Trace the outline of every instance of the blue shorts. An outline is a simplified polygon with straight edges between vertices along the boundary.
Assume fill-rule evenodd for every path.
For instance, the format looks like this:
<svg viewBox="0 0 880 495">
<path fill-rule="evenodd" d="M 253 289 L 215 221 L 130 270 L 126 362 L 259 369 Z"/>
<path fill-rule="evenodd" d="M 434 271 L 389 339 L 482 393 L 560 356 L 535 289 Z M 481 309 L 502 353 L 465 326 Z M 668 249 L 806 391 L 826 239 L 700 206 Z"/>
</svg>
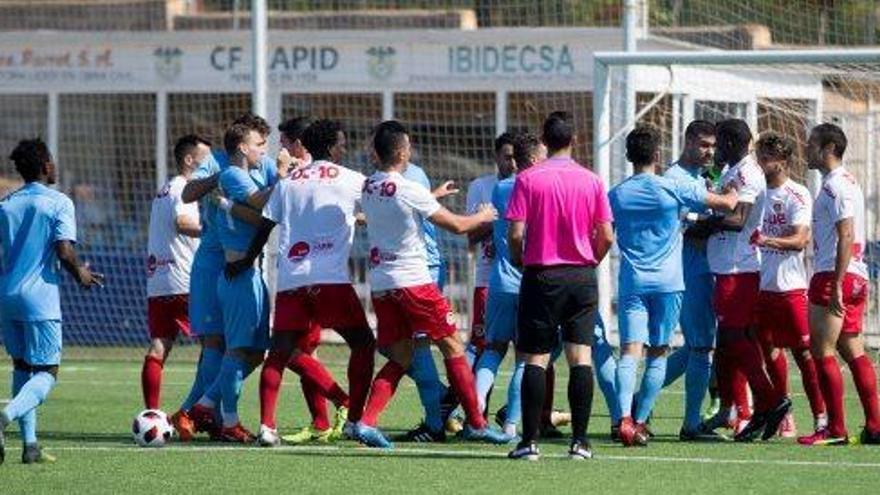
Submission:
<svg viewBox="0 0 880 495">
<path fill-rule="evenodd" d="M 494 292 L 490 291 L 487 301 L 485 319 L 487 342 L 491 343 L 506 344 L 515 340 L 516 334 L 517 311 L 519 295 L 516 293 Z"/>
<path fill-rule="evenodd" d="M 4 320 L 1 324 L 6 352 L 14 359 L 24 360 L 27 364 L 37 366 L 41 365 L 46 366 L 61 364 L 62 341 L 61 320 L 21 321 Z"/>
<path fill-rule="evenodd" d="M 683 295 L 682 291 L 668 293 L 653 293 L 622 296 L 618 302 L 618 312 L 620 339 L 621 344 L 640 342 L 647 343 L 652 347 L 668 345 L 674 330 L 678 327 Z"/>
<path fill-rule="evenodd" d="M 189 315 L 193 334 L 197 336 L 223 335 L 223 322 L 222 307 L 217 295 L 218 280 L 222 275 L 225 265 L 223 253 L 206 252 L 198 251 L 192 266 L 190 281 L 190 292 Z"/>
<path fill-rule="evenodd" d="M 594 331 L 593 336 L 593 341 L 592 350 L 602 346 L 610 345 L 607 340 L 606 331 L 603 320 L 599 311 L 596 312 Z"/>
<path fill-rule="evenodd" d="M 255 350 L 266 350 L 269 346 L 269 297 L 267 288 L 258 269 L 252 268 L 240 274 L 231 281 L 224 276 L 219 277 L 217 284 L 217 294 L 220 301 L 223 305 L 223 321 L 224 335 L 227 349 L 249 348 Z"/>
<path fill-rule="evenodd" d="M 685 280 L 686 288 L 681 306 L 680 324 L 685 343 L 689 348 L 714 348 L 717 332 L 717 322 L 712 300 L 714 289 L 714 276 L 710 273 L 698 274 Z"/>
</svg>

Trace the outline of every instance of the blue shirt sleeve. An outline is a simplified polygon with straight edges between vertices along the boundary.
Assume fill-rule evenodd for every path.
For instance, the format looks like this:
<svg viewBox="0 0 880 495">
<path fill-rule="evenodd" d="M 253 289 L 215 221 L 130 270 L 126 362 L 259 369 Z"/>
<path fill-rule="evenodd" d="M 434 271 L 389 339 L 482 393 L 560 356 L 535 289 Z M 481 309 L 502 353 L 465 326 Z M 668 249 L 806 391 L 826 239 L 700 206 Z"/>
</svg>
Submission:
<svg viewBox="0 0 880 495">
<path fill-rule="evenodd" d="M 56 211 L 53 228 L 53 238 L 55 242 L 64 240 L 76 242 L 76 235 L 75 208 L 73 202 L 67 197 L 62 195 L 58 203 L 58 208 Z"/>
<path fill-rule="evenodd" d="M 258 191 L 258 188 L 249 175 L 243 170 L 237 167 L 230 167 L 220 175 L 219 184 L 223 194 L 229 199 L 241 203 L 245 203 L 250 195 Z"/>
<path fill-rule="evenodd" d="M 672 181 L 676 188 L 676 195 L 683 206 L 692 211 L 700 211 L 705 209 L 706 201 L 706 197 L 708 192 L 705 187 L 695 181 L 676 181 Z"/>
</svg>

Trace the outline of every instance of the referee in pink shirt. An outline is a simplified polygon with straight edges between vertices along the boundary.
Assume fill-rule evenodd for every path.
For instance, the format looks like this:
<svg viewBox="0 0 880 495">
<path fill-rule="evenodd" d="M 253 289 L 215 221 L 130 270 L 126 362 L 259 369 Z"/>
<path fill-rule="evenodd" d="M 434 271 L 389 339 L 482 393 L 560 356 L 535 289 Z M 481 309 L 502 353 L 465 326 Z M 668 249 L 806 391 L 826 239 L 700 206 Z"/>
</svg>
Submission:
<svg viewBox="0 0 880 495">
<path fill-rule="evenodd" d="M 505 217 L 510 222 L 508 237 L 513 264 L 524 267 L 519 302 L 516 349 L 527 357 L 522 386 L 522 406 L 523 428 L 522 440 L 508 456 L 513 459 L 537 460 L 539 456 L 537 443 L 545 390 L 545 372 L 551 352 L 562 339 L 570 368 L 568 396 L 572 417 L 572 436 L 569 453 L 570 458 L 579 460 L 592 458 L 592 452 L 586 433 L 591 411 L 593 392 L 593 375 L 590 349 L 598 300 L 595 268 L 605 256 L 613 241 L 612 214 L 604 185 L 598 176 L 572 159 L 571 152 L 576 137 L 570 113 L 557 111 L 550 114 L 543 125 L 542 139 L 548 150 L 548 159 L 518 174 Z"/>
</svg>

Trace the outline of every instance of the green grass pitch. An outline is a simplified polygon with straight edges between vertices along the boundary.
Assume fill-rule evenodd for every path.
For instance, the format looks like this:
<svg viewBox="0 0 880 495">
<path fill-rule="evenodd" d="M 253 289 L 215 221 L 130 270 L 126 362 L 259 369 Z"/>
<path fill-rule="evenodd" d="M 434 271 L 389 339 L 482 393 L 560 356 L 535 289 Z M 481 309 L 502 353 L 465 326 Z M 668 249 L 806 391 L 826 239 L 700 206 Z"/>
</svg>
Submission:
<svg viewBox="0 0 880 495">
<path fill-rule="evenodd" d="M 163 449 L 141 449 L 133 445 L 130 434 L 131 419 L 141 408 L 140 360 L 67 360 L 62 367 L 59 384 L 39 413 L 39 434 L 43 447 L 59 459 L 53 465 L 21 466 L 17 426 L 7 429 L 8 447 L 6 463 L 0 467 L 0 494 L 60 493 L 384 493 L 652 493 L 798 493 L 876 493 L 880 488 L 880 447 L 863 446 L 812 448 L 799 447 L 792 439 L 750 444 L 682 444 L 677 441 L 683 397 L 682 383 L 663 392 L 652 425 L 658 437 L 645 449 L 625 449 L 608 441 L 609 420 L 598 386 L 590 428 L 596 459 L 579 463 L 564 459 L 565 441 L 542 443 L 543 458 L 537 463 L 513 462 L 504 458 L 508 448 L 450 441 L 446 444 L 421 445 L 397 443 L 395 452 L 384 453 L 361 448 L 353 442 L 270 449 L 212 444 L 204 440 L 185 445 L 175 443 Z M 406 377 L 380 424 L 386 432 L 397 433 L 414 425 L 420 418 L 416 390 Z M 172 414 L 190 386 L 194 364 L 172 356 L 165 369 L 162 399 L 165 411 Z M 288 372 L 279 403 L 279 426 L 288 433 L 308 420 L 296 377 Z M 240 407 L 245 425 L 256 430 L 258 423 L 257 374 L 247 381 Z M 794 368 L 791 382 L 800 430 L 811 428 L 809 410 Z M 854 434 L 862 422 L 862 412 L 853 389 L 847 391 L 848 424 Z M 331 349 L 324 354 L 333 357 L 328 363 L 335 376 L 344 380 L 343 354 Z M 566 374 L 561 370 L 556 385 L 556 406 L 565 409 Z M 491 406 L 493 411 L 501 404 L 509 374 L 502 373 Z M 8 397 L 8 378 L 0 388 L 0 397 Z M 3 360 L 0 369 L 8 377 L 11 365 Z"/>
</svg>

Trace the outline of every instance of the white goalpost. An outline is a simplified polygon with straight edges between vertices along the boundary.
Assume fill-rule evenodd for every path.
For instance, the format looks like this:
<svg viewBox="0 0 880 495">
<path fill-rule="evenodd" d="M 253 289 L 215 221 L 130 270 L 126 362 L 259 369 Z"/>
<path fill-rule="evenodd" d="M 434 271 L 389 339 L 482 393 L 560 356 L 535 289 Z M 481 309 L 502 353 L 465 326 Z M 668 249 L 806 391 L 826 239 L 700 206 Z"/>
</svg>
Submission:
<svg viewBox="0 0 880 495">
<path fill-rule="evenodd" d="M 671 150 L 666 156 L 671 159 L 677 158 L 684 128 L 695 116 L 695 102 L 700 99 L 719 107 L 721 103 L 733 103 L 720 116 L 743 117 L 755 132 L 773 130 L 797 134 L 788 136 L 802 143 L 808 127 L 824 120 L 833 120 L 841 123 L 848 134 L 853 130 L 864 139 L 857 139 L 858 148 L 847 152 L 858 165 L 856 172 L 865 191 L 868 207 L 868 239 L 876 239 L 877 219 L 875 213 L 877 179 L 873 160 L 876 155 L 875 101 L 880 85 L 880 48 L 855 49 L 720 51 L 597 52 L 593 55 L 593 109 L 592 148 L 594 169 L 609 187 L 624 177 L 622 171 L 628 170 L 620 149 L 621 139 L 635 124 L 649 117 L 660 120 Z M 611 323 L 614 282 L 611 269 L 616 260 L 610 259 L 599 266 L 600 312 L 607 322 Z M 635 105 L 628 105 L 621 113 L 619 104 L 632 90 L 627 82 L 636 86 L 635 90 L 655 95 L 637 113 Z M 803 173 L 801 179 L 807 181 L 814 192 L 818 183 L 816 175 Z M 669 100 L 665 110 L 654 108 L 665 98 Z M 778 124 L 781 119 L 796 122 L 794 126 Z"/>
</svg>

